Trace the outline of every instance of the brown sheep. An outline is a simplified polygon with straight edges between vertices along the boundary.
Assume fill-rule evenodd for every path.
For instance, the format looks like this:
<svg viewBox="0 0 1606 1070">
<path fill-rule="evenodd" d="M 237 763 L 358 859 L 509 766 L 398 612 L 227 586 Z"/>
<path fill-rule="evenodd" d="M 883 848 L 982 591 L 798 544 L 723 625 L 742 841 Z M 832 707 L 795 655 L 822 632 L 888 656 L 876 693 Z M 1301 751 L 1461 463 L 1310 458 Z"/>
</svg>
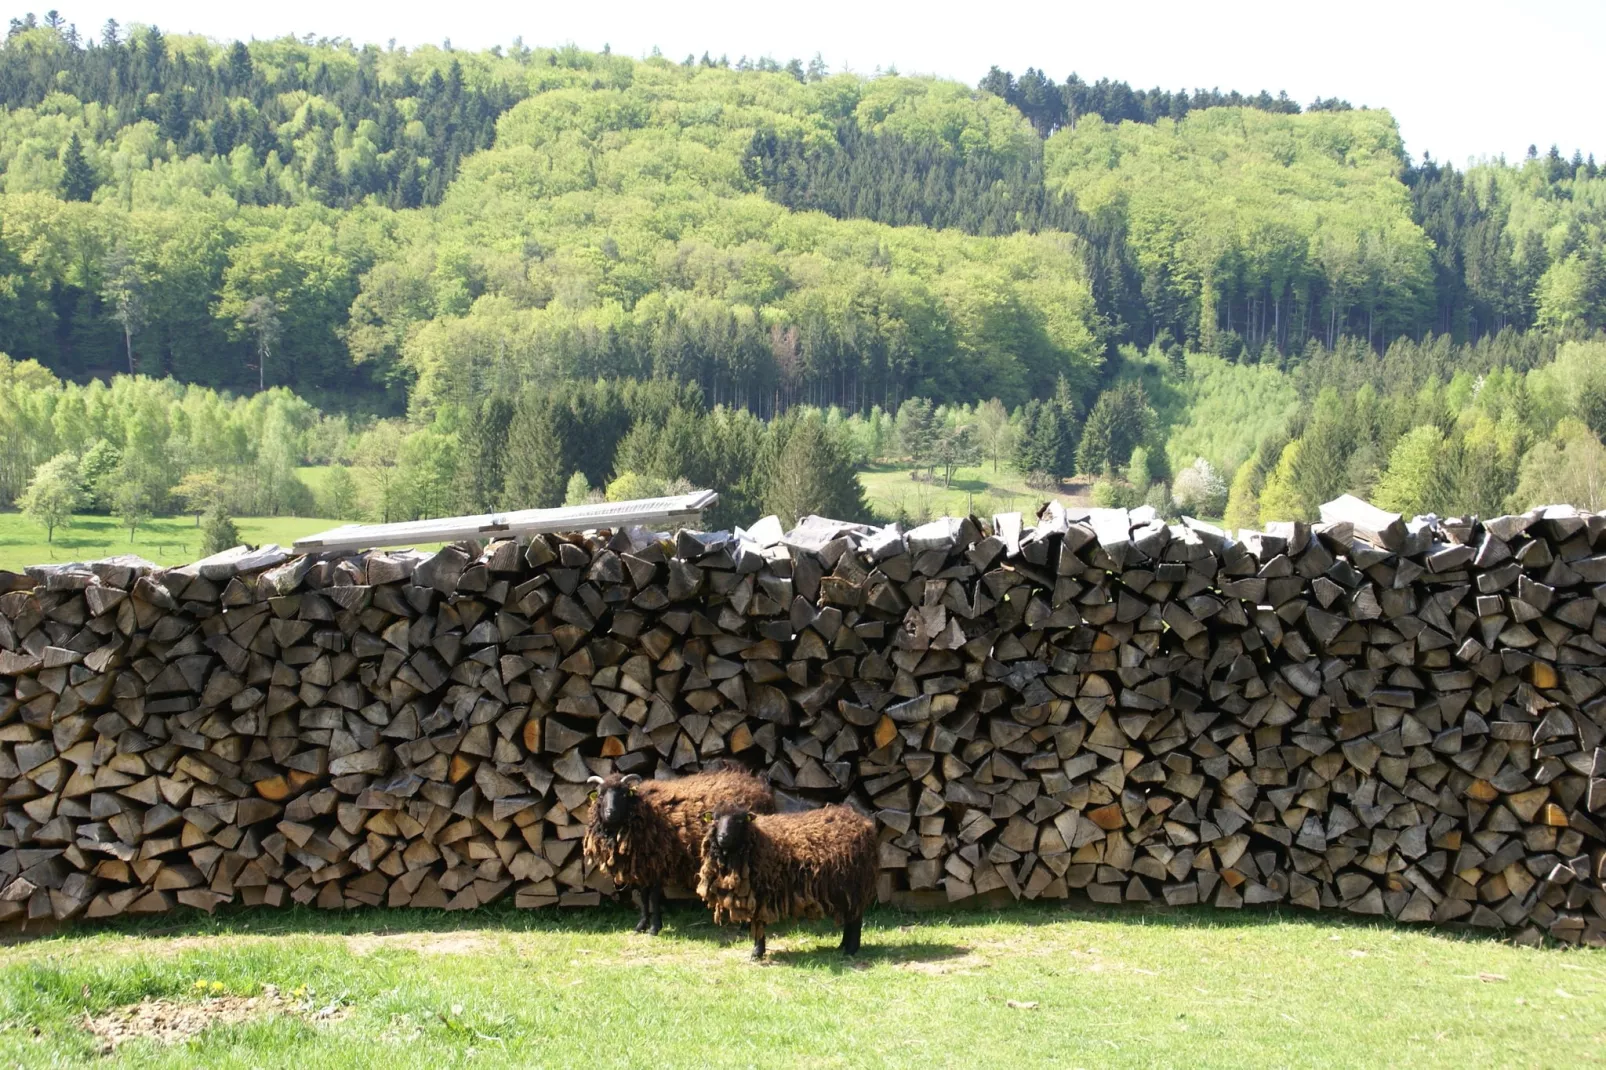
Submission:
<svg viewBox="0 0 1606 1070">
<path fill-rule="evenodd" d="M 766 953 L 766 925 L 787 918 L 832 918 L 842 925 L 841 951 L 851 956 L 859 950 L 863 912 L 874 901 L 878 866 L 878 845 L 873 821 L 850 808 L 836 805 L 800 812 L 760 816 L 738 805 L 727 804 L 703 816 L 707 825 L 697 891 L 714 912 L 715 923 L 750 922 L 754 943 L 751 957 L 757 961 Z"/>
<path fill-rule="evenodd" d="M 773 795 L 765 782 L 740 768 L 727 768 L 671 780 L 645 781 L 636 774 L 591 777 L 593 806 L 582 844 L 585 862 L 606 872 L 620 888 L 636 887 L 639 893 L 641 914 L 635 931 L 656 935 L 662 927 L 663 885 L 673 883 L 689 890 L 694 887 L 704 830 L 700 817 L 728 801 L 765 814 L 774 808 Z"/>
</svg>

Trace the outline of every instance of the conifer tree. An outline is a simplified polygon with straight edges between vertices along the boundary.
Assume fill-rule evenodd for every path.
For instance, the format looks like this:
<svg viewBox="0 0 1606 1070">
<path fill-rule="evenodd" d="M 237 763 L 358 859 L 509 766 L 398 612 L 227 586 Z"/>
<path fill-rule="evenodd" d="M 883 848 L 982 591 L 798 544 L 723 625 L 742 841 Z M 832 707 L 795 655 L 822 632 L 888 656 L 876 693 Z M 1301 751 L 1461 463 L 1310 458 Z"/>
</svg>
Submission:
<svg viewBox="0 0 1606 1070">
<path fill-rule="evenodd" d="M 99 184 L 98 178 L 85 157 L 81 140 L 75 130 L 70 136 L 61 158 L 64 169 L 62 193 L 65 200 L 84 202 L 90 201 Z"/>
</svg>

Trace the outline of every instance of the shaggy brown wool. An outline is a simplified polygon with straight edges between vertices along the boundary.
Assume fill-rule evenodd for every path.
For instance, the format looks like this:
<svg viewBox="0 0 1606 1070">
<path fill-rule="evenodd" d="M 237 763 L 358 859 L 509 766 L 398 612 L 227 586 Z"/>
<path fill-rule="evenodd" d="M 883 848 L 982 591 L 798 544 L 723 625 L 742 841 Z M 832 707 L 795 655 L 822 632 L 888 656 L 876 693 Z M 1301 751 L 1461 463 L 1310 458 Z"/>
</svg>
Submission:
<svg viewBox="0 0 1606 1070">
<path fill-rule="evenodd" d="M 756 816 L 751 824 L 746 858 L 728 868 L 720 863 L 713 848 L 711 826 L 703 845 L 697 892 L 713 910 L 716 923 L 751 922 L 766 924 L 788 918 L 832 918 L 841 923 L 861 916 L 875 898 L 878 848 L 873 821 L 848 807 L 835 805 L 802 812 Z"/>
<path fill-rule="evenodd" d="M 637 800 L 627 824 L 615 837 L 602 828 L 594 807 L 584 835 L 583 854 L 588 865 L 603 869 L 619 887 L 651 887 L 672 884 L 689 890 L 694 887 L 705 826 L 702 816 L 728 803 L 766 814 L 774 809 L 774 798 L 767 784 L 745 771 L 729 769 L 670 780 L 642 781 L 636 788 Z M 623 781 L 623 776 L 615 774 L 604 780 L 603 791 Z"/>
</svg>

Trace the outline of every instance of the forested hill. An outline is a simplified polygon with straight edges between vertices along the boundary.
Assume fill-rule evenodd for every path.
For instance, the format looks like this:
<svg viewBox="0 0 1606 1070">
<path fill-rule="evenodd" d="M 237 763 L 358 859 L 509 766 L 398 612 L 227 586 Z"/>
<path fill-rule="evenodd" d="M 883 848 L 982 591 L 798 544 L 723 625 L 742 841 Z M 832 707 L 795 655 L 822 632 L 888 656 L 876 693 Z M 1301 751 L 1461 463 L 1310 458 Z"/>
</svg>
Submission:
<svg viewBox="0 0 1606 1070">
<path fill-rule="evenodd" d="M 54 14 L 15 20 L 0 57 L 0 348 L 75 380 L 129 370 L 240 391 L 284 384 L 328 408 L 432 416 L 535 379 L 669 378 L 697 386 L 706 400 L 769 414 L 798 403 L 892 409 L 917 394 L 940 402 L 1071 397 L 1090 409 L 1123 342 L 1282 362 L 1346 336 L 1381 350 L 1401 336 L 1473 340 L 1505 327 L 1575 333 L 1606 323 L 1606 181 L 1591 162 L 1551 155 L 1460 170 L 1407 160 L 1391 115 L 1326 99 L 1305 110 L 1282 94 L 1163 91 L 991 70 L 976 87 L 926 77 L 830 75 L 818 64 L 622 57 L 573 49 L 409 50 L 314 39 L 235 43 L 107 24 L 92 41 Z"/>
</svg>

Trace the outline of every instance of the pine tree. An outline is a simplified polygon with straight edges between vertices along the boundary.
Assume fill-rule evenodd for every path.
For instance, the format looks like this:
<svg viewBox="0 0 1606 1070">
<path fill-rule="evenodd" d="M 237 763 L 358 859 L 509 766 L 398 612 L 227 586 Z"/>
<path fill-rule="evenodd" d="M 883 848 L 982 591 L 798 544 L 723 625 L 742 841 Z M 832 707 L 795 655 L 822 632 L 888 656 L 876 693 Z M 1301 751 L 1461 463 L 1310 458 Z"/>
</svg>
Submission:
<svg viewBox="0 0 1606 1070">
<path fill-rule="evenodd" d="M 70 136 L 61 158 L 64 169 L 62 193 L 65 200 L 84 202 L 90 201 L 99 185 L 99 179 L 85 157 L 79 134 L 75 131 Z"/>
<path fill-rule="evenodd" d="M 1092 409 L 1084 426 L 1077 452 L 1077 467 L 1081 472 L 1089 474 L 1109 474 L 1120 462 L 1116 455 L 1117 424 L 1118 419 L 1112 394 L 1106 391 L 1099 398 Z"/>
<path fill-rule="evenodd" d="M 917 467 L 923 467 L 930 463 L 931 454 L 935 441 L 936 430 L 932 404 L 928 399 L 916 397 L 906 400 L 898 410 L 896 421 L 899 449 Z"/>
<path fill-rule="evenodd" d="M 509 424 L 507 436 L 507 458 L 504 469 L 503 505 L 513 509 L 554 507 L 561 504 L 567 478 L 562 473 L 570 468 L 563 431 L 568 410 L 556 404 L 547 392 L 530 390 L 521 395 Z"/>
<path fill-rule="evenodd" d="M 785 526 L 790 526 L 803 516 L 812 514 L 843 520 L 860 520 L 868 513 L 862 488 L 852 467 L 847 450 L 830 432 L 817 412 L 798 417 L 785 418 L 772 426 L 766 469 L 766 488 L 763 500 L 766 511 L 777 515 Z"/>
<path fill-rule="evenodd" d="M 505 481 L 504 469 L 510 425 L 514 414 L 514 404 L 505 396 L 497 393 L 474 408 L 463 439 L 463 462 L 466 468 L 462 482 L 468 510 L 476 512 L 486 512 L 496 509 L 502 501 Z"/>
</svg>

